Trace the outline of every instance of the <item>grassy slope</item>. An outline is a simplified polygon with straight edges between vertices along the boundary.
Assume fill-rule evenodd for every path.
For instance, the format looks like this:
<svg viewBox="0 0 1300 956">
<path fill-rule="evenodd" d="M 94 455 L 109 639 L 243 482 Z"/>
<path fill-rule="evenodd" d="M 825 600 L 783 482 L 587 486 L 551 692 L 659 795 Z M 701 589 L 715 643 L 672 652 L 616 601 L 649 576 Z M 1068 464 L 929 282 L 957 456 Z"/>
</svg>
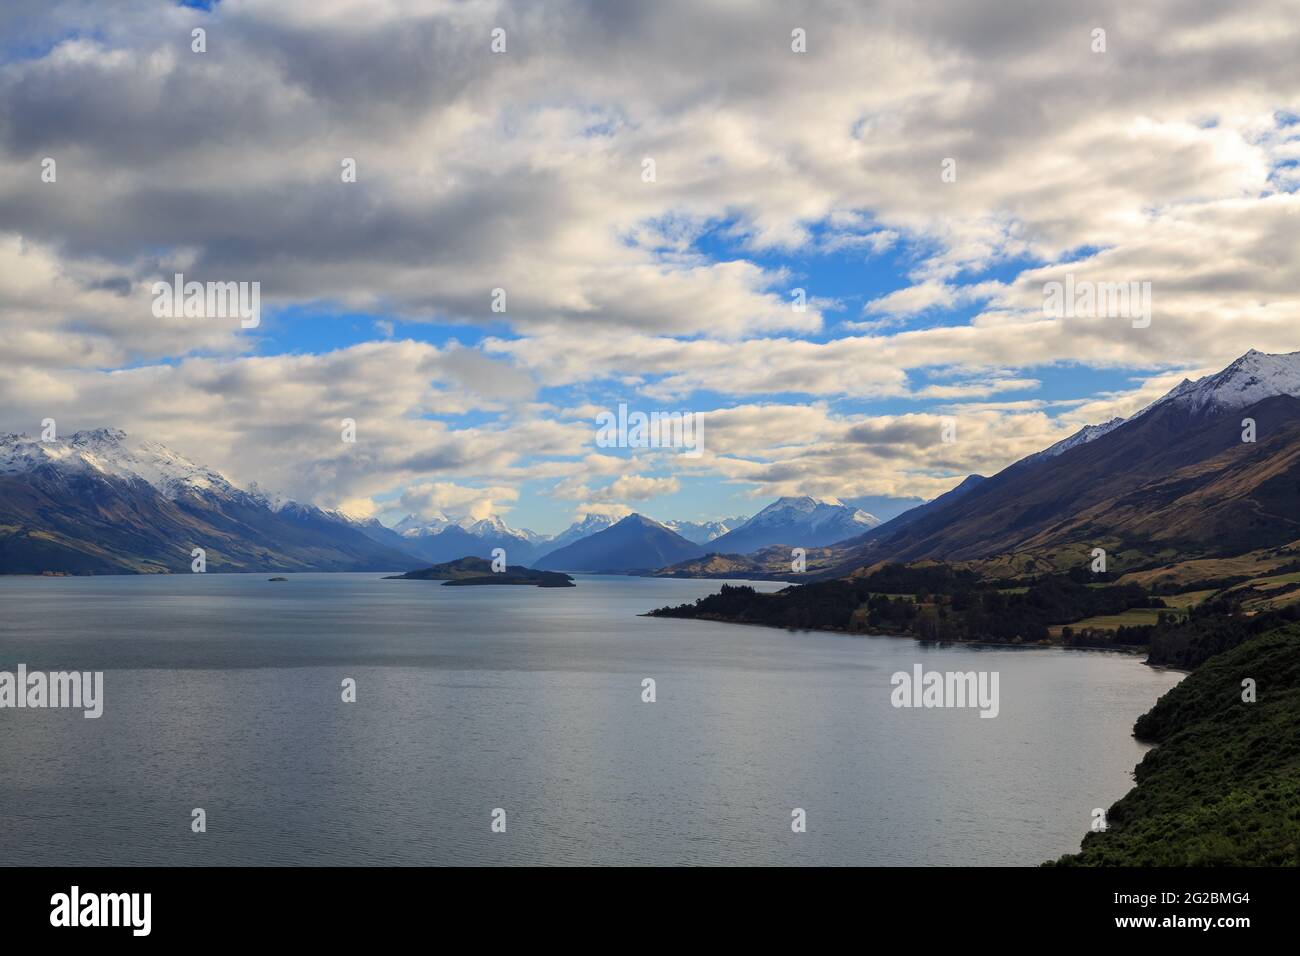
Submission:
<svg viewBox="0 0 1300 956">
<path fill-rule="evenodd" d="M 1161 613 L 1178 612 L 1180 617 L 1185 617 L 1188 609 L 1202 603 L 1217 592 L 1211 589 L 1172 595 L 1161 595 L 1168 608 L 1134 608 L 1120 614 L 1092 617 L 1081 620 L 1069 625 L 1054 625 L 1049 630 L 1053 637 L 1060 637 L 1064 626 L 1069 626 L 1076 632 L 1086 629 L 1113 630 L 1120 626 L 1151 625 L 1156 624 Z"/>
<path fill-rule="evenodd" d="M 1161 698 L 1134 728 L 1138 737 L 1159 743 L 1136 768 L 1137 786 L 1107 812 L 1109 830 L 1085 836 L 1080 853 L 1060 858 L 1059 865 L 1118 866 L 1300 865 L 1300 625 L 1290 625 L 1251 640 L 1209 660 Z M 1248 677 L 1257 681 L 1257 703 L 1243 703 L 1241 682 Z"/>
</svg>

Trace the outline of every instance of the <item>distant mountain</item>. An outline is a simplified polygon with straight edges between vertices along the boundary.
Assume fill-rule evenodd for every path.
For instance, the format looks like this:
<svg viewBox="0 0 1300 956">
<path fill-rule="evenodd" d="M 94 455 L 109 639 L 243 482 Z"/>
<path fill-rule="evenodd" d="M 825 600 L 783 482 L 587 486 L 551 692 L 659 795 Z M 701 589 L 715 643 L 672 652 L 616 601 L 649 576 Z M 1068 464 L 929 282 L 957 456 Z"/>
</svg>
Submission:
<svg viewBox="0 0 1300 956">
<path fill-rule="evenodd" d="M 702 545 L 715 539 L 740 526 L 748 519 L 743 516 L 712 521 L 697 522 L 685 521 L 669 521 L 663 522 L 664 526 L 677 533 L 691 542 Z"/>
<path fill-rule="evenodd" d="M 839 499 L 845 504 L 877 517 L 882 523 L 887 522 L 901 514 L 925 503 L 925 499 L 918 497 L 902 497 L 879 495 L 864 495 Z"/>
<path fill-rule="evenodd" d="M 537 547 L 537 555 L 538 559 L 563 547 L 611 527 L 617 519 L 604 514 L 587 514 L 579 521 L 575 522 L 562 532 L 539 543 Z"/>
<path fill-rule="evenodd" d="M 526 529 L 514 529 L 496 515 L 480 519 L 466 518 L 454 519 L 439 512 L 427 517 L 409 514 L 390 529 L 373 520 L 358 525 L 368 534 L 387 545 L 398 541 L 401 548 L 428 562 L 443 563 L 467 556 L 490 558 L 494 548 L 504 548 L 509 562 L 532 566 L 542 557 L 575 542 L 611 527 L 617 519 L 602 514 L 587 514 L 556 536 L 544 536 Z"/>
<path fill-rule="evenodd" d="M 357 519 L 344 517 L 358 530 L 372 540 L 398 551 L 415 556 L 406 539 L 395 530 L 384 525 L 376 518 Z"/>
<path fill-rule="evenodd" d="M 507 562 L 531 566 L 539 552 L 539 547 L 545 540 L 530 531 L 512 529 L 498 515 L 481 519 L 465 518 L 455 521 L 439 514 L 427 519 L 409 515 L 393 527 L 404 543 L 405 550 L 430 563 L 441 563 L 468 556 L 492 558 L 494 549 L 504 549 Z"/>
<path fill-rule="evenodd" d="M 460 522 L 460 526 L 473 535 L 483 538 L 496 537 L 522 541 L 528 544 L 533 545 L 546 540 L 545 536 L 540 535 L 528 529 L 515 529 L 506 524 L 504 520 L 498 516 L 492 515 L 478 520 L 466 519 Z"/>
<path fill-rule="evenodd" d="M 0 435 L 0 573 L 105 573 L 190 572 L 193 548 L 204 548 L 208 571 L 399 570 L 419 565 L 416 559 L 378 540 L 338 514 L 238 488 L 217 471 L 195 463 L 154 441 L 138 440 L 117 429 L 102 428 L 75 433 L 67 439 L 45 442 L 22 435 Z"/>
<path fill-rule="evenodd" d="M 1087 552 L 1098 545 L 1114 555 L 1124 551 L 1129 565 L 1172 553 L 1182 558 L 1225 555 L 1285 544 L 1300 538 L 1300 353 L 1270 356 L 1252 350 L 1218 374 L 1183 384 L 1124 422 L 1049 456 L 1030 456 L 950 500 L 937 499 L 908 522 L 909 513 L 859 540 L 845 567 L 866 565 L 880 560 L 967 559 L 1015 553 Z M 1256 422 L 1256 441 L 1244 443 L 1242 421 L 1249 417 Z"/>
<path fill-rule="evenodd" d="M 392 530 L 400 535 L 405 536 L 409 533 L 414 532 L 418 534 L 433 534 L 441 531 L 456 522 L 440 513 L 434 513 L 430 518 L 410 513 L 393 525 Z"/>
<path fill-rule="evenodd" d="M 880 524 L 879 519 L 835 499 L 821 499 L 804 496 L 781 498 L 766 507 L 743 525 L 709 542 L 708 551 L 744 554 L 777 544 L 807 548 L 829 545 L 858 535 Z"/>
<path fill-rule="evenodd" d="M 703 555 L 705 550 L 659 523 L 638 514 L 631 514 L 608 528 L 552 552 L 536 563 L 536 568 L 581 573 L 612 573 L 654 569 Z"/>
</svg>

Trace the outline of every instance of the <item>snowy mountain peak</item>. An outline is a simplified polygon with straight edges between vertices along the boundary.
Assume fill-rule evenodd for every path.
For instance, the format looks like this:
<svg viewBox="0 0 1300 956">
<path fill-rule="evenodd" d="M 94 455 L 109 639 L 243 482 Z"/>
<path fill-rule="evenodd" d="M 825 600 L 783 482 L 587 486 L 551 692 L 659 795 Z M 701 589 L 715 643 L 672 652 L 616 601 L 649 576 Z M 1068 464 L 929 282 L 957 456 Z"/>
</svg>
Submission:
<svg viewBox="0 0 1300 956">
<path fill-rule="evenodd" d="M 272 511 L 278 512 L 295 503 L 288 496 L 262 487 L 254 480 L 249 485 L 247 490 L 251 497 Z"/>
<path fill-rule="evenodd" d="M 490 532 L 501 533 L 508 533 L 509 529 L 501 518 L 495 515 L 491 515 L 485 518 L 479 519 L 468 516 L 463 517 L 456 522 L 458 526 L 467 531 L 479 535 Z"/>
<path fill-rule="evenodd" d="M 692 542 L 701 545 L 713 540 L 744 523 L 748 518 L 716 520 L 696 522 L 690 521 L 663 521 L 664 526 Z"/>
<path fill-rule="evenodd" d="M 438 533 L 445 529 L 452 524 L 451 520 L 441 513 L 436 512 L 430 517 L 424 517 L 413 513 L 409 514 L 394 525 L 392 530 L 406 537 L 415 537 Z"/>
<path fill-rule="evenodd" d="M 488 517 L 477 519 L 466 517 L 457 522 L 458 526 L 469 533 L 479 538 L 500 537 L 515 538 L 530 542 L 539 540 L 539 536 L 527 529 L 516 529 L 511 527 L 500 517 L 496 515 L 489 515 Z"/>
<path fill-rule="evenodd" d="M 588 513 L 583 515 L 582 519 L 572 524 L 568 530 L 587 531 L 601 530 L 612 525 L 616 519 L 609 515 L 603 514 Z"/>
<path fill-rule="evenodd" d="M 866 512 L 832 498 L 817 498 L 806 496 L 785 496 L 770 504 L 747 521 L 709 543 L 710 547 L 723 552 L 747 553 L 775 544 L 811 547 L 819 547 L 860 535 L 881 523 L 879 519 Z"/>
<path fill-rule="evenodd" d="M 750 519 L 749 526 L 756 526 L 785 522 L 812 514 L 818 508 L 818 502 L 810 496 L 783 496 L 762 509 Z"/>
<path fill-rule="evenodd" d="M 609 528 L 615 523 L 616 518 L 604 514 L 586 513 L 580 520 L 573 523 L 563 531 L 539 542 L 544 545 L 542 554 L 549 553 L 576 541 Z"/>
<path fill-rule="evenodd" d="M 1091 442 L 1121 425 L 1127 420 L 1122 417 L 1116 417 L 1107 422 L 1093 425 L 1085 425 L 1073 434 L 1041 451 L 1026 457 L 1025 462 L 1055 457 L 1075 447 Z"/>
<path fill-rule="evenodd" d="M 760 511 L 742 527 L 759 527 L 797 522 L 806 522 L 813 526 L 832 520 L 845 521 L 870 527 L 880 522 L 867 513 L 847 505 L 834 498 L 817 498 L 806 496 L 783 496 Z"/>
<path fill-rule="evenodd" d="M 43 441 L 24 435 L 10 435 L 0 438 L 0 473 L 24 472 L 46 464 L 70 471 L 89 471 L 124 479 L 140 479 L 170 499 L 191 491 L 225 495 L 239 491 L 220 472 L 197 464 L 157 442 L 132 439 L 123 429 L 99 428 L 76 432 L 66 439 Z"/>
<path fill-rule="evenodd" d="M 1284 394 L 1300 397 L 1300 352 L 1270 354 L 1251 349 L 1221 371 L 1194 381 L 1186 380 L 1137 415 L 1142 415 L 1157 407 L 1176 402 L 1198 413 L 1211 413 L 1247 407 L 1267 398 Z"/>
<path fill-rule="evenodd" d="M 453 528 L 477 538 L 494 540 L 503 538 L 532 543 L 542 540 L 538 535 L 528 529 L 514 529 L 496 514 L 481 518 L 467 516 L 457 519 L 451 518 L 439 512 L 427 517 L 414 514 L 409 514 L 394 525 L 392 530 L 408 539 L 424 538 L 440 534 Z"/>
<path fill-rule="evenodd" d="M 73 434 L 68 441 L 72 445 L 76 447 L 91 447 L 109 445 L 121 445 L 127 438 L 127 433 L 121 429 L 105 427 L 80 431 Z"/>
<path fill-rule="evenodd" d="M 1267 398 L 1285 394 L 1300 397 L 1300 352 L 1269 354 L 1252 348 L 1219 372 L 1205 376 L 1195 381 L 1185 378 L 1166 394 L 1127 419 L 1115 418 L 1105 423 L 1085 426 L 1065 439 L 1023 460 L 1027 462 L 1054 457 L 1080 445 L 1090 442 L 1158 408 L 1175 403 L 1197 414 L 1212 414 L 1247 407 Z"/>
</svg>

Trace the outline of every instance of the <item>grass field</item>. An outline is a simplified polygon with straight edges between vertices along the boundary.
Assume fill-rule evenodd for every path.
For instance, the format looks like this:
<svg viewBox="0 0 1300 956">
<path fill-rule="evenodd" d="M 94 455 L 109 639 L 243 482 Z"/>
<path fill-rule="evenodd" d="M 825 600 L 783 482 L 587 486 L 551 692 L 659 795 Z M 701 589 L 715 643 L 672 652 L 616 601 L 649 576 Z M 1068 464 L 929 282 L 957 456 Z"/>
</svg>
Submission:
<svg viewBox="0 0 1300 956">
<path fill-rule="evenodd" d="M 1162 596 L 1168 608 L 1134 608 L 1119 614 L 1099 616 L 1085 619 L 1069 625 L 1075 632 L 1086 629 L 1114 630 L 1121 626 L 1153 625 L 1157 623 L 1161 611 L 1172 611 L 1184 616 L 1188 609 L 1201 603 L 1216 592 L 1212 589 L 1188 592 L 1182 594 Z M 1049 627 L 1049 633 L 1054 637 L 1060 637 L 1063 625 Z"/>
<path fill-rule="evenodd" d="M 1200 604 L 1217 592 L 1213 589 L 1186 592 L 1180 594 L 1163 596 L 1163 600 L 1170 608 L 1183 610 Z"/>
<path fill-rule="evenodd" d="M 1113 615 L 1099 616 L 1082 620 L 1068 625 L 1076 632 L 1087 629 L 1113 630 L 1121 626 L 1154 625 L 1161 611 L 1167 609 L 1153 608 L 1137 608 Z M 1060 637 L 1063 626 L 1051 626 L 1048 632 L 1054 637 Z"/>
<path fill-rule="evenodd" d="M 1300 572 L 1292 572 L 1290 573 L 1253 579 L 1245 584 L 1247 585 L 1262 589 L 1300 582 Z"/>
</svg>

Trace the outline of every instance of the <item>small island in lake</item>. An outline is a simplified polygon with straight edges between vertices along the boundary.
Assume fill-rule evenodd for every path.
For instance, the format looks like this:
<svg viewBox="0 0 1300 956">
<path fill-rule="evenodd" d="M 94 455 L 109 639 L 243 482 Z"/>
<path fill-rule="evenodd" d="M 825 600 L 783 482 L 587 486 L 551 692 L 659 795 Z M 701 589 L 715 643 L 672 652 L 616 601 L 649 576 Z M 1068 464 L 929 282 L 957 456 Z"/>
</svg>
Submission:
<svg viewBox="0 0 1300 956">
<path fill-rule="evenodd" d="M 461 586 L 484 585 L 527 585 L 548 588 L 577 586 L 569 575 L 560 572 L 540 571 L 518 565 L 507 566 L 503 571 L 493 571 L 491 561 L 478 557 L 468 556 L 452 561 L 434 565 L 430 567 L 387 577 L 386 579 L 427 580 L 440 580 L 445 585 Z"/>
</svg>

